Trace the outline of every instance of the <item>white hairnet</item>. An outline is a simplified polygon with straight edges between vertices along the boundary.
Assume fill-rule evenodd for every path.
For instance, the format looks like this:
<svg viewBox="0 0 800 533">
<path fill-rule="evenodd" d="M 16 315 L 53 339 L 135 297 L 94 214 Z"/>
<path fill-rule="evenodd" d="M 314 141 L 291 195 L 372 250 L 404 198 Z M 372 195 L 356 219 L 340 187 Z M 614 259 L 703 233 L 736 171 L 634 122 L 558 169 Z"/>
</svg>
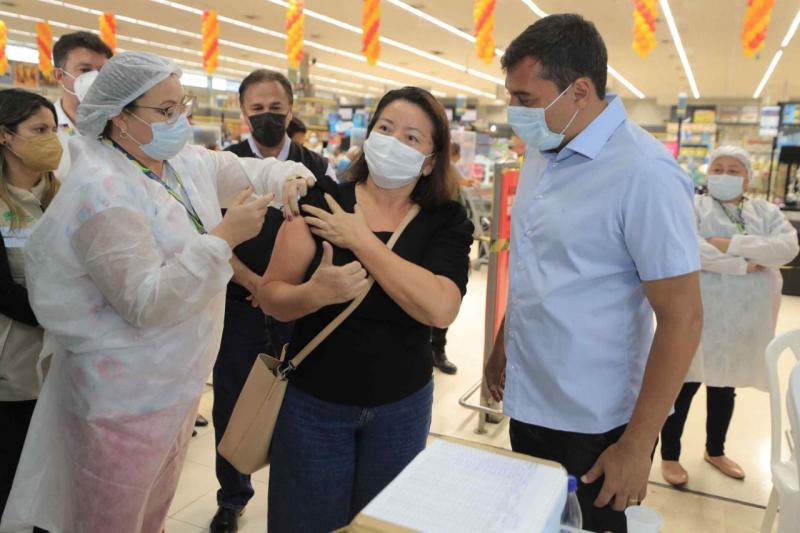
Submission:
<svg viewBox="0 0 800 533">
<path fill-rule="evenodd" d="M 109 59 L 103 66 L 78 107 L 76 124 L 81 134 L 88 136 L 97 136 L 101 134 L 108 120 L 120 113 L 124 107 L 172 74 L 181 75 L 181 69 L 172 61 L 155 54 L 143 52 L 122 52 Z"/>
<path fill-rule="evenodd" d="M 709 162 L 709 167 L 717 159 L 725 156 L 734 158 L 741 162 L 746 168 L 748 179 L 752 179 L 753 172 L 750 155 L 747 151 L 739 147 L 728 145 L 724 146 L 721 146 L 711 152 Z"/>
</svg>

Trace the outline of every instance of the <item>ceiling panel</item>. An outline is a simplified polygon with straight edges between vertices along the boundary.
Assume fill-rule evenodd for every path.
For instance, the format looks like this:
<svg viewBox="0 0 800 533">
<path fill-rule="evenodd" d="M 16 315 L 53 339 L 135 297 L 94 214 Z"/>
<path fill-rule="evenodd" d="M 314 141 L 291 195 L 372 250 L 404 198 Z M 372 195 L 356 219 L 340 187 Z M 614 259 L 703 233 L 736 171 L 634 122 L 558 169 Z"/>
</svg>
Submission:
<svg viewBox="0 0 800 533">
<path fill-rule="evenodd" d="M 461 65 L 456 69 L 384 43 L 379 66 L 370 67 L 360 58 L 361 36 L 306 15 L 306 53 L 318 62 L 311 73 L 340 81 L 353 90 L 384 90 L 383 81 L 361 79 L 357 74 L 377 77 L 396 83 L 421 85 L 452 96 L 478 90 L 489 101 L 497 88 L 493 82 L 463 71 L 467 68 L 502 80 L 498 57 L 488 66 L 476 58 L 475 45 L 387 2 L 382 3 L 381 35 Z M 777 0 L 763 51 L 754 58 L 745 58 L 739 36 L 748 0 L 670 0 L 702 98 L 750 98 L 800 7 L 800 0 Z M 158 0 L 73 0 L 69 3 L 52 0 L 0 0 L 0 10 L 78 27 L 97 28 L 97 14 L 82 12 L 81 7 L 110 12 L 178 30 L 145 27 L 124 21 L 118 22 L 119 47 L 126 49 L 142 49 L 161 52 L 200 69 L 200 41 L 196 34 L 200 33 L 200 16 Z M 578 12 L 596 23 L 608 46 L 610 64 L 648 97 L 671 103 L 680 91 L 689 92 L 688 84 L 665 21 L 660 16 L 657 29 L 658 46 L 648 58 L 641 58 L 631 49 L 632 0 L 535 0 L 545 12 Z M 220 46 L 222 74 L 232 78 L 259 65 L 285 68 L 284 39 L 223 22 L 219 38 L 249 47 L 248 51 L 225 43 Z M 176 4 L 196 10 L 215 8 L 220 15 L 277 32 L 284 33 L 285 8 L 269 0 L 176 0 Z M 770 101 L 800 97 L 800 80 L 791 74 L 800 70 L 800 37 L 795 38 L 785 50 L 784 57 L 766 87 L 763 96 Z M 538 17 L 520 0 L 497 0 L 495 36 L 498 49 L 503 47 Z M 417 8 L 471 34 L 472 25 L 472 0 L 409 0 Z M 305 0 L 306 8 L 360 28 L 362 0 Z M 34 22 L 1 15 L 11 30 L 10 40 L 33 42 L 33 38 L 15 32 L 34 32 Z M 633 95 L 617 81 L 609 76 L 609 86 L 627 98 Z M 53 31 L 58 36 L 71 30 L 54 26 Z M 449 81 L 451 85 L 424 78 L 429 75 Z M 145 39 L 151 43 L 130 42 L 130 38 Z M 314 48 L 312 42 L 335 50 Z M 350 58 L 336 51 L 357 55 Z"/>
</svg>

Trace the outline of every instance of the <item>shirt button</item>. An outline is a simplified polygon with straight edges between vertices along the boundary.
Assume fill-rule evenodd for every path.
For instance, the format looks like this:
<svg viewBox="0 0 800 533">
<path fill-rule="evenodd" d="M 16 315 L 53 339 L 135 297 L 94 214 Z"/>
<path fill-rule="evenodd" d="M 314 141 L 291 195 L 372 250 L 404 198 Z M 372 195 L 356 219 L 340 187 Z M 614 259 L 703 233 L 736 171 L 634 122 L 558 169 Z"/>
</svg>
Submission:
<svg viewBox="0 0 800 533">
<path fill-rule="evenodd" d="M 533 231 L 531 230 L 527 230 L 526 232 L 526 236 L 531 237 L 533 236 Z"/>
<path fill-rule="evenodd" d="M 541 199 L 545 196 L 541 194 L 535 196 L 535 199 Z"/>
</svg>

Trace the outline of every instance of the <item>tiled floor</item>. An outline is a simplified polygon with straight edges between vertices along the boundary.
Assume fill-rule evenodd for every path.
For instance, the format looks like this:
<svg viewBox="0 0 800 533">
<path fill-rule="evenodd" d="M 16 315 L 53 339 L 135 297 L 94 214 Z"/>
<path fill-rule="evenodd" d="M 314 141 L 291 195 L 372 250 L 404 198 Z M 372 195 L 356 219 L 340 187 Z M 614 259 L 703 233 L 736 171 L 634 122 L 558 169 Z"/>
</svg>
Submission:
<svg viewBox="0 0 800 533">
<path fill-rule="evenodd" d="M 767 393 L 749 390 L 739 390 L 735 414 L 729 433 L 727 449 L 729 456 L 740 462 L 746 470 L 747 480 L 740 482 L 725 478 L 702 460 L 705 431 L 705 396 L 702 390 L 695 399 L 685 430 L 682 461 L 692 477 L 686 491 L 680 491 L 664 486 L 656 460 L 651 476 L 651 486 L 646 504 L 655 508 L 665 517 L 662 533 L 758 532 L 771 485 L 769 469 L 770 419 Z M 476 435 L 477 415 L 457 405 L 458 399 L 480 376 L 482 360 L 483 330 L 486 279 L 485 270 L 474 273 L 458 319 L 448 334 L 448 354 L 459 367 L 457 376 L 446 376 L 437 372 L 435 378 L 435 397 L 432 433 L 471 439 L 509 448 L 507 423 L 490 425 L 486 435 Z M 216 509 L 213 429 L 202 428 L 192 442 L 176 497 L 173 503 L 166 529 L 167 533 L 192 533 L 206 530 Z M 243 533 L 266 531 L 266 511 L 267 471 L 261 471 L 254 477 L 256 493 L 241 521 Z M 800 326 L 800 298 L 784 297 L 778 328 L 779 333 Z M 201 401 L 201 412 L 210 419 L 212 394 L 209 388 Z M 788 376 L 790 361 L 783 361 L 781 368 L 784 381 Z"/>
</svg>

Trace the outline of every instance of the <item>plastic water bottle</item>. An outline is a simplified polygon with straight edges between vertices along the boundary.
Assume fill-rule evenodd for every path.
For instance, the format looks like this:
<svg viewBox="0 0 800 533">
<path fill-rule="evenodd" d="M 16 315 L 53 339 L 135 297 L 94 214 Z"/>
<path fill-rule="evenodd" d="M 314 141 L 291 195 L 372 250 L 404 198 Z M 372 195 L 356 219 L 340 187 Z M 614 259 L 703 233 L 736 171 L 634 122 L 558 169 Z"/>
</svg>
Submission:
<svg viewBox="0 0 800 533">
<path fill-rule="evenodd" d="M 578 482 L 576 478 L 570 475 L 568 479 L 568 494 L 566 503 L 562 515 L 561 520 L 562 526 L 567 526 L 576 530 L 582 530 L 582 514 L 577 495 Z"/>
</svg>

